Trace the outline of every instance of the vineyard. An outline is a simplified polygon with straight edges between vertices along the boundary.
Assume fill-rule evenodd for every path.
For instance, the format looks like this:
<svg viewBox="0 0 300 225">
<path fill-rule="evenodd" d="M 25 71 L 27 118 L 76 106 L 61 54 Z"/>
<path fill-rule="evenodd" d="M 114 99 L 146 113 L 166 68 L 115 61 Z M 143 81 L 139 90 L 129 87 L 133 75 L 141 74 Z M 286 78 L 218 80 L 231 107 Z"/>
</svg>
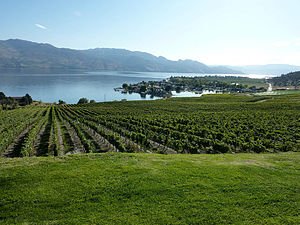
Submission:
<svg viewBox="0 0 300 225">
<path fill-rule="evenodd" d="M 189 153 L 193 154 L 202 153 L 276 152 L 299 151 L 300 147 L 300 95 L 275 96 L 217 95 L 208 95 L 200 98 L 174 98 L 166 100 L 100 103 L 96 104 L 29 106 L 12 110 L 0 111 L 0 152 L 2 156 L 9 157 L 42 156 L 59 156 L 67 154 L 83 153 L 130 152 L 163 153 L 167 154 L 178 153 Z"/>
</svg>

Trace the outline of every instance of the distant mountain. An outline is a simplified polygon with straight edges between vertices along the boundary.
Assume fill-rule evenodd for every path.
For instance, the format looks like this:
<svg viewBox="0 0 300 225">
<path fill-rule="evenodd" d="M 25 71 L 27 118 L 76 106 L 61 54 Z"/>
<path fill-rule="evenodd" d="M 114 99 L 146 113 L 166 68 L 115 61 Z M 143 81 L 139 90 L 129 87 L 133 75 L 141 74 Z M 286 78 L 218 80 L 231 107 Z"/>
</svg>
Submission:
<svg viewBox="0 0 300 225">
<path fill-rule="evenodd" d="M 189 60 L 184 60 L 172 61 L 162 57 L 157 57 L 148 53 L 135 51 L 131 51 L 120 49 L 99 48 L 86 50 L 76 50 L 64 48 L 57 48 L 49 44 L 44 44 L 16 39 L 11 39 L 4 41 L 0 41 L 0 71 L 11 70 L 17 70 L 21 71 L 28 70 L 42 71 L 63 70 L 72 70 L 95 71 L 104 70 L 127 71 L 150 72 L 174 72 L 218 74 L 230 73 L 233 74 L 239 74 L 242 72 L 225 67 L 210 67 L 200 62 Z"/>
<path fill-rule="evenodd" d="M 247 74 L 257 74 L 270 75 L 274 75 L 278 76 L 282 74 L 285 74 L 291 72 L 298 71 L 300 70 L 300 66 L 291 65 L 285 64 L 269 64 L 267 65 L 259 65 L 239 66 L 228 66 L 230 69 L 239 70 Z"/>
</svg>

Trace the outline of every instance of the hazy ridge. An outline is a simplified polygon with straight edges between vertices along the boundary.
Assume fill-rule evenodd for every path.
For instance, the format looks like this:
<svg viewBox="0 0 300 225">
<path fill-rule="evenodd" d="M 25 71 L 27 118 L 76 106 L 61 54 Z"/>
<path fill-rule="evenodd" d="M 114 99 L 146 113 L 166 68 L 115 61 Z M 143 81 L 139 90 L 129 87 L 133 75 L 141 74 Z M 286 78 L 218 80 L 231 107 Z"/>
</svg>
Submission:
<svg viewBox="0 0 300 225">
<path fill-rule="evenodd" d="M 277 75 L 277 76 L 288 73 L 298 71 L 300 71 L 300 66 L 285 64 L 269 64 L 265 65 L 257 65 L 237 66 L 228 66 L 228 68 L 230 68 L 234 70 L 239 70 L 247 74 L 256 74 L 273 75 Z"/>
<path fill-rule="evenodd" d="M 191 60 L 181 60 L 175 61 L 169 60 L 161 56 L 157 57 L 149 53 L 119 49 L 99 48 L 84 50 L 76 50 L 64 48 L 57 48 L 49 44 L 44 44 L 16 39 L 11 39 L 4 41 L 0 41 L 0 70 L 38 70 L 85 70 L 89 71 L 102 70 L 127 71 L 152 72 L 174 72 L 197 73 L 205 73 L 209 74 L 218 73 L 223 74 L 227 73 L 234 74 L 239 74 L 242 72 L 222 66 L 211 67 L 199 62 Z"/>
</svg>

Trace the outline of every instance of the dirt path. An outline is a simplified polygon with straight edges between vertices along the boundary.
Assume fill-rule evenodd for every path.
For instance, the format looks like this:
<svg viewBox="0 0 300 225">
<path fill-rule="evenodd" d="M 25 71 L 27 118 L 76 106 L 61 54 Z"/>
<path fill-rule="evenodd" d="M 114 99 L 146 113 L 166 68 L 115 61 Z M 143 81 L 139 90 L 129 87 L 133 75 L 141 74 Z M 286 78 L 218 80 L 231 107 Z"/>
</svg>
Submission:
<svg viewBox="0 0 300 225">
<path fill-rule="evenodd" d="M 156 149 L 165 154 L 177 154 L 177 150 L 176 152 L 175 150 L 164 145 L 158 143 L 154 141 L 148 139 L 149 142 L 151 146 L 151 148 Z"/>
<path fill-rule="evenodd" d="M 67 154 L 72 154 L 85 153 L 86 151 L 83 145 L 74 128 L 65 120 L 64 119 L 64 123 L 67 130 L 74 145 L 74 149 L 73 150 L 66 153 Z"/>
<path fill-rule="evenodd" d="M 26 137 L 27 137 L 28 133 L 33 126 L 34 125 L 31 125 L 28 127 L 19 134 L 11 144 L 10 144 L 6 150 L 2 155 L 2 156 L 7 157 L 21 157 L 21 150 Z"/>
<path fill-rule="evenodd" d="M 99 152 L 107 152 L 112 151 L 116 152 L 117 150 L 115 146 L 114 146 L 106 139 L 94 130 L 91 128 L 85 125 L 84 126 L 85 131 L 89 134 L 100 147 Z"/>
<path fill-rule="evenodd" d="M 126 143 L 126 145 L 131 146 L 132 150 L 135 152 L 145 152 L 145 151 L 140 145 L 125 137 L 116 132 L 112 131 L 114 130 L 109 129 L 103 125 L 102 124 L 98 124 L 98 126 L 102 128 L 105 132 L 112 133 L 117 133 L 124 143 Z"/>
<path fill-rule="evenodd" d="M 61 131 L 61 127 L 60 123 L 56 120 L 57 134 L 58 142 L 59 146 L 57 146 L 58 156 L 64 155 L 65 149 L 63 140 L 63 136 Z"/>
</svg>

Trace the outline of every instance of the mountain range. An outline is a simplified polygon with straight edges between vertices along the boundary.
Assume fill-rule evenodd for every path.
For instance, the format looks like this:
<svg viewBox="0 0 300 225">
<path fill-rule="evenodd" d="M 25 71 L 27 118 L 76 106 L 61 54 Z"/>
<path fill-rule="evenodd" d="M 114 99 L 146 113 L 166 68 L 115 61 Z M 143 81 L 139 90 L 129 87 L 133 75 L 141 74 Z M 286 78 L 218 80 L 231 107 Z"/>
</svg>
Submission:
<svg viewBox="0 0 300 225">
<path fill-rule="evenodd" d="M 300 66 L 291 65 L 285 64 L 269 64 L 265 65 L 258 65 L 238 66 L 228 66 L 228 68 L 230 68 L 234 70 L 238 70 L 244 72 L 242 73 L 251 74 L 257 74 L 270 75 L 274 75 L 278 76 L 284 74 L 290 73 L 291 72 L 300 71 Z"/>
<path fill-rule="evenodd" d="M 11 39 L 0 41 L 0 72 L 6 71 L 17 72 L 23 72 L 32 71 L 40 73 L 45 72 L 83 71 L 121 71 L 144 72 L 158 72 L 191 73 L 214 74 L 250 74 L 279 75 L 300 70 L 300 66 L 281 64 L 260 65 L 240 66 L 209 66 L 197 61 L 191 60 L 183 60 L 173 61 L 161 56 L 158 57 L 145 52 L 135 51 L 131 51 L 123 49 L 105 48 L 99 48 L 84 50 L 77 50 L 65 48 L 58 48 L 49 44 L 39 43 L 17 39 Z"/>
<path fill-rule="evenodd" d="M 100 71 L 104 70 L 123 71 L 154 72 L 198 73 L 215 74 L 241 74 L 240 71 L 223 66 L 208 66 L 199 62 L 191 60 L 181 60 L 175 61 L 169 60 L 161 56 L 157 57 L 151 54 L 143 52 L 120 49 L 99 48 L 84 50 L 78 50 L 63 48 L 58 48 L 48 44 L 38 43 L 16 39 L 8 39 L 10 40 L 0 41 L 0 71 L 25 71 L 27 70 L 42 71 L 79 70 L 84 71 Z"/>
</svg>

